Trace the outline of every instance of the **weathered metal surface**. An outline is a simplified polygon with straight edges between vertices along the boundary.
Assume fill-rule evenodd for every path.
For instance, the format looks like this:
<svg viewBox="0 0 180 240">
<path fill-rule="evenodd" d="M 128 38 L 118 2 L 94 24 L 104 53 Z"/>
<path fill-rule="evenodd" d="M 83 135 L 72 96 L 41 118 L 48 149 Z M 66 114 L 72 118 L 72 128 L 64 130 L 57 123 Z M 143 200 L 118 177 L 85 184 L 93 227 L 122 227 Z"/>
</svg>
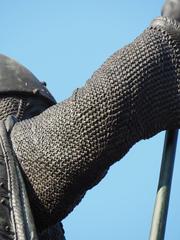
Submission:
<svg viewBox="0 0 180 240">
<path fill-rule="evenodd" d="M 33 95 L 38 95 L 49 101 L 51 105 L 55 103 L 57 103 L 56 102 L 54 98 L 51 94 L 46 87 L 46 86 L 45 82 L 41 82 L 26 68 L 12 59 L 1 54 L 0 55 L 0 94 L 9 94 L 14 93 L 19 94 L 22 96 L 23 92 L 24 94 Z"/>
</svg>

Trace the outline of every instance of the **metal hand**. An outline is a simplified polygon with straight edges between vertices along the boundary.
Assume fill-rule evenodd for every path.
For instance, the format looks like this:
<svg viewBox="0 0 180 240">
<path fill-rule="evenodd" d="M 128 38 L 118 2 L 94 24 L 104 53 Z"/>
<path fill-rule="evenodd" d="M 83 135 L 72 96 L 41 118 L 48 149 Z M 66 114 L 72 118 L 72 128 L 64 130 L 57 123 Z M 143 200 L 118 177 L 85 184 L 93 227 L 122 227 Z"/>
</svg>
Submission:
<svg viewBox="0 0 180 240">
<path fill-rule="evenodd" d="M 166 1 L 163 7 L 162 12 L 162 16 L 168 17 L 178 21 L 180 22 L 180 0 L 166 0 Z"/>
</svg>

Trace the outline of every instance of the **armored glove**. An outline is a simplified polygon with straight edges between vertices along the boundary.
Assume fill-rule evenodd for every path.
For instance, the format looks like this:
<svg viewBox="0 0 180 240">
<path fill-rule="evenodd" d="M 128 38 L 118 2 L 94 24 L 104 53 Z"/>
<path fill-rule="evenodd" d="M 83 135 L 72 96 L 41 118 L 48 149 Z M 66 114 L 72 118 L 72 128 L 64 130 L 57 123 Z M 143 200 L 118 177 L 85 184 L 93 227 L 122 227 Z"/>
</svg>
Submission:
<svg viewBox="0 0 180 240">
<path fill-rule="evenodd" d="M 30 119 L 16 123 L 11 134 L 11 139 L 15 154 L 20 163 L 27 183 L 30 200 L 34 213 L 36 224 L 42 229 L 66 217 L 80 201 L 87 190 L 99 182 L 106 173 L 109 167 L 124 156 L 132 146 L 140 140 L 149 138 L 166 129 L 179 128 L 180 124 L 180 42 L 180 23 L 165 17 L 161 17 L 154 20 L 149 28 L 144 31 L 135 41 L 112 55 L 93 75 L 82 88 L 76 90 L 71 97 L 60 103 L 49 108 L 39 115 Z"/>
</svg>

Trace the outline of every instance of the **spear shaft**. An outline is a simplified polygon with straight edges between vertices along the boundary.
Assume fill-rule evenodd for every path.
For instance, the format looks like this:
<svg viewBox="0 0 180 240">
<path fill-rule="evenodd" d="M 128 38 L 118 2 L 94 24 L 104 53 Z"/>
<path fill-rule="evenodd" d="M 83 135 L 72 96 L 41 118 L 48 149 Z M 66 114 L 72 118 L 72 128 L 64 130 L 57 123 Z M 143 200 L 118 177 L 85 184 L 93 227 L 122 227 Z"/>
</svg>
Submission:
<svg viewBox="0 0 180 240">
<path fill-rule="evenodd" d="M 171 189 L 171 185 L 173 176 L 173 172 L 175 159 L 176 150 L 178 137 L 178 130 L 167 130 L 166 133 L 163 152 L 162 161 L 159 180 L 155 205 L 150 235 L 150 240 L 163 240 L 165 235 L 166 225 L 168 212 L 170 195 Z"/>
</svg>

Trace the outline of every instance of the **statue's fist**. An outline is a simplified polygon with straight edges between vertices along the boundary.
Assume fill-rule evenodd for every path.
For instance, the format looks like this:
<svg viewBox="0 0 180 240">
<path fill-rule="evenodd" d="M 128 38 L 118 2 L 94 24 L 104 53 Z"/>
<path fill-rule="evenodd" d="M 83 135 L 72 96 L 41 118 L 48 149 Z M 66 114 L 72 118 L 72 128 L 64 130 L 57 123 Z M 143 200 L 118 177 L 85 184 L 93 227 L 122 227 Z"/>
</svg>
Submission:
<svg viewBox="0 0 180 240">
<path fill-rule="evenodd" d="M 163 7 L 162 12 L 162 16 L 168 17 L 176 20 L 180 22 L 180 0 L 166 0 L 166 1 Z"/>
</svg>

